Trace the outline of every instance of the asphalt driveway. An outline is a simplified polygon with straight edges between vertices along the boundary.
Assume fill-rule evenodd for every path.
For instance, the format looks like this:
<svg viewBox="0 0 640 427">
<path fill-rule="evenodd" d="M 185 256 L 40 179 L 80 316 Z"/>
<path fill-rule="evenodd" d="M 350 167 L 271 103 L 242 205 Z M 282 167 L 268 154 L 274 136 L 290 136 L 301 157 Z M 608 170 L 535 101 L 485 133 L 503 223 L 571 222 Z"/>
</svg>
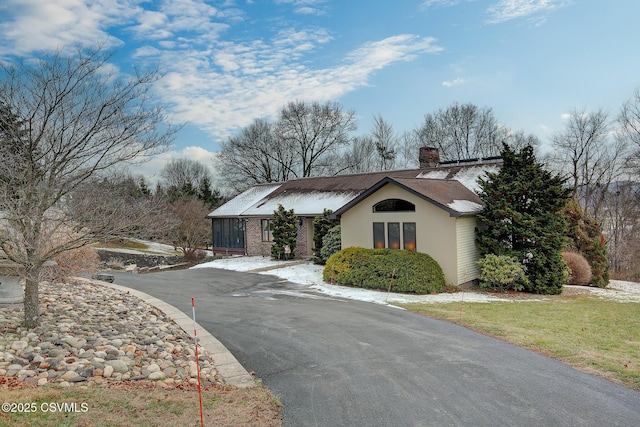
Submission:
<svg viewBox="0 0 640 427">
<path fill-rule="evenodd" d="M 578 371 L 562 363 L 448 323 L 431 319 L 395 308 L 327 296 L 272 276 L 204 268 L 140 275 L 116 274 L 116 283 L 142 291 L 165 301 L 191 316 L 191 296 L 195 297 L 197 321 L 224 344 L 244 366 L 280 397 L 284 407 L 284 425 L 290 426 L 640 426 L 640 393 Z"/>
</svg>

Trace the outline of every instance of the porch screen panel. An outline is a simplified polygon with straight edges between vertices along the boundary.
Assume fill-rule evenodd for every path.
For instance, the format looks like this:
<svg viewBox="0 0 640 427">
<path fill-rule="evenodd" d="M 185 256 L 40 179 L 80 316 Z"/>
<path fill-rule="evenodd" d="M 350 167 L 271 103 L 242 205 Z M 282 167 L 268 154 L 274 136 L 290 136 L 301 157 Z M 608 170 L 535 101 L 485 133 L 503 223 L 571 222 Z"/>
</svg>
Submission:
<svg viewBox="0 0 640 427">
<path fill-rule="evenodd" d="M 385 248 L 385 243 L 384 222 L 373 222 L 373 248 Z"/>
<path fill-rule="evenodd" d="M 229 247 L 234 248 L 244 248 L 244 229 L 242 220 L 234 219 L 230 219 L 230 230 L 229 237 L 230 235 Z"/>
<path fill-rule="evenodd" d="M 213 234 L 213 246 L 219 248 L 224 248 L 241 249 L 245 247 L 244 236 L 244 224 L 241 219 L 231 218 L 214 218 L 212 222 Z"/>
<path fill-rule="evenodd" d="M 392 249 L 400 249 L 400 223 L 387 223 L 388 233 L 388 247 Z"/>
<path fill-rule="evenodd" d="M 216 218 L 212 220 L 212 226 L 213 232 L 212 239 L 212 243 L 214 247 L 223 247 L 221 246 L 222 236 L 222 219 L 218 219 Z"/>
</svg>

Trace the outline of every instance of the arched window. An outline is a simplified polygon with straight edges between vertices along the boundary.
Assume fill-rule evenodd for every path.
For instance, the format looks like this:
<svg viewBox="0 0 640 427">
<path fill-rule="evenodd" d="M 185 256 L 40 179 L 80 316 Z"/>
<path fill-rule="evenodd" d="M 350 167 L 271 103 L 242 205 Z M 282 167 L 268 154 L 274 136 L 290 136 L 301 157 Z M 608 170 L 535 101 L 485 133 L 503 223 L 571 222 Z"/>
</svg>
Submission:
<svg viewBox="0 0 640 427">
<path fill-rule="evenodd" d="M 376 203 L 373 207 L 373 212 L 415 212 L 415 205 L 412 203 L 405 200 L 399 199 L 387 199 Z"/>
</svg>

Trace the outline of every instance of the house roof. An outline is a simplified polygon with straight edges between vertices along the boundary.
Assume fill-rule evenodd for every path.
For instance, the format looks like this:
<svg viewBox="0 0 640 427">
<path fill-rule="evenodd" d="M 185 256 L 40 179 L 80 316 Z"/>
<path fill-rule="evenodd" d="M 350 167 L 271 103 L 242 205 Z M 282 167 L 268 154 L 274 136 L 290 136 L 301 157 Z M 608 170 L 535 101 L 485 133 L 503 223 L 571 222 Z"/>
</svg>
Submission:
<svg viewBox="0 0 640 427">
<path fill-rule="evenodd" d="M 234 217 L 241 216 L 248 206 L 251 206 L 255 204 L 282 185 L 279 183 L 272 183 L 268 184 L 262 184 L 256 185 L 246 190 L 235 197 L 214 210 L 206 217 Z"/>
<path fill-rule="evenodd" d="M 320 177 L 302 178 L 281 183 L 256 185 L 242 193 L 209 214 L 208 217 L 271 216 L 280 204 L 301 216 L 320 216 L 326 208 L 335 212 L 343 208 L 387 178 L 393 179 L 396 184 L 436 204 L 455 216 L 475 213 L 482 209 L 481 201 L 474 193 L 478 191 L 477 179 L 485 175 L 487 171 L 498 172 L 501 162 L 493 160 L 487 163 L 482 161 L 449 163 L 428 169 L 418 169 L 376 172 Z"/>
<path fill-rule="evenodd" d="M 416 178 L 429 179 L 439 179 L 456 180 L 472 191 L 477 194 L 480 190 L 478 182 L 479 177 L 486 178 L 486 173 L 498 173 L 502 165 L 502 161 L 493 160 L 489 162 L 477 162 L 476 164 L 454 163 L 423 170 L 416 176 Z"/>
<path fill-rule="evenodd" d="M 459 182 L 454 180 L 417 178 L 399 178 L 385 177 L 336 211 L 332 216 L 338 217 L 357 204 L 386 185 L 391 184 L 395 185 L 441 208 L 448 212 L 452 216 L 461 216 L 474 214 L 482 210 L 483 204 L 482 200 L 474 193 Z"/>
</svg>

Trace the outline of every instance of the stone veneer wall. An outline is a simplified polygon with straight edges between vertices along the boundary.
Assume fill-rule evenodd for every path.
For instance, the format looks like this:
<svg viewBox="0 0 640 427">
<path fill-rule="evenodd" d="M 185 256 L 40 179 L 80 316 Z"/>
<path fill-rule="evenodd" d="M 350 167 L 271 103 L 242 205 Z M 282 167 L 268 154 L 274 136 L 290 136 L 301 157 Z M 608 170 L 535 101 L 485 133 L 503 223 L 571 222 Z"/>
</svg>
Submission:
<svg viewBox="0 0 640 427">
<path fill-rule="evenodd" d="M 248 218 L 246 224 L 246 238 L 247 254 L 251 256 L 270 256 L 271 250 L 272 242 L 262 242 L 261 219 L 273 219 L 271 218 Z M 296 257 L 307 256 L 313 255 L 312 251 L 308 248 L 311 237 L 309 237 L 312 230 L 312 218 L 303 218 L 302 225 L 298 224 L 298 230 L 296 246 L 294 253 Z"/>
</svg>

